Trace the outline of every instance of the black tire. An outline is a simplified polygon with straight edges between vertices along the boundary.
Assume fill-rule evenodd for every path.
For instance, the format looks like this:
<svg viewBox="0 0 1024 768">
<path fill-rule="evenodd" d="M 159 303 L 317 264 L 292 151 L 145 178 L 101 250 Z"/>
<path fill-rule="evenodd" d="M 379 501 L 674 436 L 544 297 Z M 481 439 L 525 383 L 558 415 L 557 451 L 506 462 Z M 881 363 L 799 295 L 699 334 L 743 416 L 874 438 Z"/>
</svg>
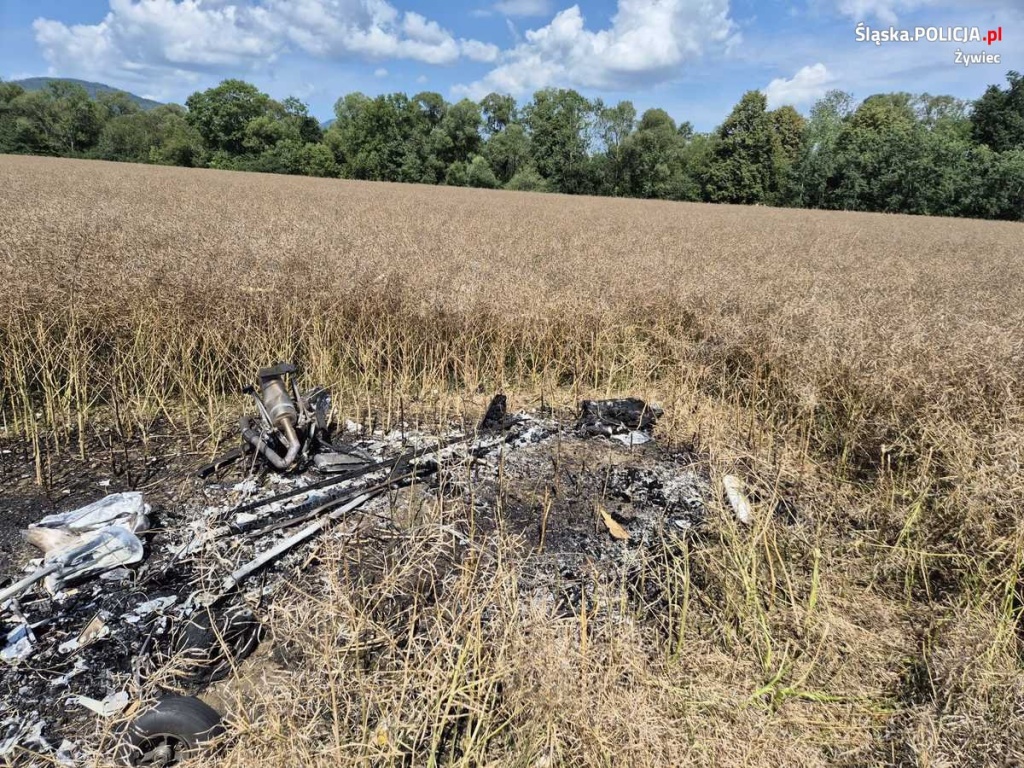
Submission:
<svg viewBox="0 0 1024 768">
<path fill-rule="evenodd" d="M 130 766 L 169 766 L 195 754 L 224 733 L 220 713 L 195 697 L 171 696 L 160 700 L 155 706 L 138 717 L 127 726 L 120 739 L 118 754 L 120 760 Z"/>
</svg>

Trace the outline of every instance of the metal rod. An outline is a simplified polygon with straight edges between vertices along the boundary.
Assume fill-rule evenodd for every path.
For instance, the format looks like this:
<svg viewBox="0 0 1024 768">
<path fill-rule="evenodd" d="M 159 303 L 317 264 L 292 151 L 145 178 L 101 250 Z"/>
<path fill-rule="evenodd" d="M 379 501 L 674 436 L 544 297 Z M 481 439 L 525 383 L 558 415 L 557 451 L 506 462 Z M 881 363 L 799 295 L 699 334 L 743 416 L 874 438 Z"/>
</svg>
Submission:
<svg viewBox="0 0 1024 768">
<path fill-rule="evenodd" d="M 375 495 L 408 480 L 413 480 L 421 475 L 431 474 L 433 473 L 422 473 L 418 470 L 391 477 L 386 481 L 372 487 L 353 489 L 350 493 L 334 499 L 304 514 L 278 521 L 265 527 L 253 530 L 251 526 L 242 531 L 252 538 L 259 537 L 271 532 L 296 525 L 319 516 L 325 511 L 358 495 L 370 493 Z"/>
<path fill-rule="evenodd" d="M 26 591 L 30 587 L 50 574 L 55 572 L 62 567 L 62 563 L 56 562 L 39 569 L 15 583 L 11 585 L 0 593 L 0 604 L 11 598 L 19 595 Z"/>
<path fill-rule="evenodd" d="M 232 589 L 253 573 L 300 544 L 312 538 L 327 529 L 329 525 L 382 491 L 377 491 L 373 493 L 368 492 L 362 494 L 328 515 L 318 520 L 235 571 L 223 581 L 222 587 L 226 591 Z"/>
<path fill-rule="evenodd" d="M 350 479 L 358 478 L 379 470 L 392 467 L 403 461 L 410 461 L 420 457 L 462 442 L 468 442 L 472 437 L 468 435 L 462 437 L 441 441 L 437 446 L 409 451 L 403 454 L 335 475 L 313 483 L 248 503 L 225 512 L 221 514 L 221 519 L 231 516 L 250 512 L 264 506 L 312 491 L 340 483 Z"/>
<path fill-rule="evenodd" d="M 196 471 L 196 475 L 200 478 L 205 478 L 217 472 L 243 456 L 253 448 L 248 442 L 231 449 L 210 463 L 202 467 Z"/>
</svg>

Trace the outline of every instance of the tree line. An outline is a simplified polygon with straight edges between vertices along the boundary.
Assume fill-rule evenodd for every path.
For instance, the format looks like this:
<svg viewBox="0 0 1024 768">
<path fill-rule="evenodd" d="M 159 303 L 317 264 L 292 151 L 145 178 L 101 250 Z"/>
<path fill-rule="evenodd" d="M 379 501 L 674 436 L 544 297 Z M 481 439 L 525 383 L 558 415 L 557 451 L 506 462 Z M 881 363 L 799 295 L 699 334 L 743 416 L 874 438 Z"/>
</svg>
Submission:
<svg viewBox="0 0 1024 768">
<path fill-rule="evenodd" d="M 973 103 L 951 97 L 898 93 L 874 95 L 857 104 L 849 94 L 832 90 L 815 104 L 806 118 L 788 105 L 770 111 L 763 93 L 749 90 L 717 129 L 704 134 L 655 107 L 639 115 L 630 100 L 611 105 L 569 89 L 545 88 L 521 105 L 510 95 L 492 93 L 479 102 L 464 99 L 451 104 L 438 93 L 349 94 L 336 101 L 334 119 L 325 130 L 298 98 L 278 101 L 239 79 L 188 96 L 185 106 L 167 105 L 143 111 L 123 92 L 100 93 L 93 100 L 81 86 L 59 80 L 30 93 L 12 83 L 0 83 L 0 153 L 24 153 L 315 176 L 645 198 L 1024 220 L 1024 76 L 1010 71 L 1006 86 L 992 85 Z"/>
</svg>

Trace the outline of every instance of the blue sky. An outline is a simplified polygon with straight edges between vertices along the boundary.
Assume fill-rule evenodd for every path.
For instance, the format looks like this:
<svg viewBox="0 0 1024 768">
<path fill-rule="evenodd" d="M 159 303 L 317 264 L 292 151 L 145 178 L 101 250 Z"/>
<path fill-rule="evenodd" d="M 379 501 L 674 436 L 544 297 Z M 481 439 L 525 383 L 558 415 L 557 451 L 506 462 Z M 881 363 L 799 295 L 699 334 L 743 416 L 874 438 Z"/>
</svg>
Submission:
<svg viewBox="0 0 1024 768">
<path fill-rule="evenodd" d="M 100 81 L 156 100 L 183 102 L 188 94 L 230 77 L 245 78 L 278 99 L 293 94 L 307 102 L 316 116 L 327 119 L 338 96 L 357 90 L 365 93 L 438 91 L 447 98 L 480 97 L 490 91 L 511 92 L 522 101 L 544 86 L 572 87 L 609 103 L 628 98 L 641 110 L 655 105 L 705 131 L 717 126 L 747 89 L 765 90 L 772 106 L 789 103 L 804 111 L 829 88 L 840 88 L 861 99 L 873 93 L 900 90 L 975 98 L 991 83 L 1004 84 L 1007 70 L 1024 71 L 1024 2 L 1020 0 L 576 0 L 455 0 L 442 4 L 413 0 L 75 0 L 0 0 L 0 78 L 55 75 Z M 1002 42 L 857 42 L 854 31 L 860 22 L 875 30 L 953 27 L 1003 28 Z M 963 65 L 953 61 L 957 50 L 998 54 L 1000 63 Z"/>
</svg>

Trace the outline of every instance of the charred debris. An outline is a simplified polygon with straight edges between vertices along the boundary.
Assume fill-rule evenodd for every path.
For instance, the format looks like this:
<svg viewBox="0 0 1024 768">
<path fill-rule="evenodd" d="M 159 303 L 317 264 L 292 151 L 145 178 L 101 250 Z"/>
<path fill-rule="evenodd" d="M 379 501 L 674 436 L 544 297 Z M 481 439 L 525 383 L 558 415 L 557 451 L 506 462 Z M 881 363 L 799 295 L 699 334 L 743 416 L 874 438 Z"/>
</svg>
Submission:
<svg viewBox="0 0 1024 768">
<path fill-rule="evenodd" d="M 349 421 L 343 430 L 331 421 L 331 394 L 323 387 L 301 390 L 295 365 L 283 364 L 258 371 L 258 386 L 248 388 L 254 412 L 239 419 L 239 446 L 197 471 L 192 495 L 172 509 L 160 510 L 159 520 L 141 492 L 113 493 L 81 508 L 41 518 L 23 534 L 39 552 L 21 577 L 0 590 L 0 762 L 75 764 L 100 749 L 128 764 L 171 764 L 220 734 L 219 718 L 195 697 L 253 651 L 265 636 L 259 615 L 292 574 L 303 568 L 310 542 L 341 525 L 354 535 L 365 526 L 388 525 L 387 492 L 414 484 L 422 495 L 469 492 L 444 480 L 469 466 L 484 486 L 473 494 L 474 503 L 496 508 L 485 487 L 501 473 L 513 483 L 549 471 L 556 446 L 570 458 L 562 462 L 575 488 L 540 534 L 547 538 L 538 573 L 547 568 L 564 581 L 596 558 L 618 558 L 647 543 L 656 528 L 687 532 L 702 520 L 709 479 L 688 460 L 659 446 L 653 434 L 661 410 L 636 398 L 583 401 L 576 416 L 562 421 L 545 411 L 509 413 L 505 395 L 496 395 L 474 431 L 451 427 L 433 435 L 409 430 L 368 433 Z M 504 514 L 527 537 L 536 535 L 537 510 L 513 497 Z M 599 472 L 596 461 L 573 463 L 572 456 L 587 451 L 616 451 L 620 458 Z M 116 743 L 99 743 L 96 716 L 119 718 Z M 729 502 L 743 505 L 739 487 L 730 487 Z M 602 505 L 582 503 L 587 497 L 607 499 Z"/>
</svg>

